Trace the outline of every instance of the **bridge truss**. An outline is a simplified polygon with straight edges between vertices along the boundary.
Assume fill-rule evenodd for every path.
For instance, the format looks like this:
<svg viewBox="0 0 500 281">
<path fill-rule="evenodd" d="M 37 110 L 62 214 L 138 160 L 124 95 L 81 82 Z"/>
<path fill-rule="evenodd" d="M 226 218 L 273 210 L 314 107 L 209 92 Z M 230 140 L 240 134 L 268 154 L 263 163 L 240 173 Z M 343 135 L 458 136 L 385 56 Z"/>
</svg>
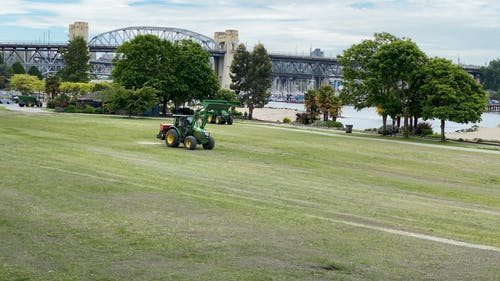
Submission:
<svg viewBox="0 0 500 281">
<path fill-rule="evenodd" d="M 272 63 L 272 72 L 273 77 L 277 77 L 297 79 L 317 79 L 340 78 L 342 75 L 342 68 L 336 59 L 332 58 L 316 57 L 288 56 L 271 54 L 270 56 Z"/>
<path fill-rule="evenodd" d="M 211 38 L 195 32 L 183 29 L 166 27 L 140 26 L 135 26 L 113 30 L 108 32 L 102 33 L 92 38 L 88 43 L 89 47 L 105 46 L 108 47 L 117 47 L 126 42 L 131 40 L 137 36 L 149 34 L 157 36 L 161 39 L 165 39 L 171 41 L 171 42 L 185 40 L 183 39 L 191 40 L 198 43 L 206 50 L 218 50 L 218 47 L 215 41 Z"/>
</svg>

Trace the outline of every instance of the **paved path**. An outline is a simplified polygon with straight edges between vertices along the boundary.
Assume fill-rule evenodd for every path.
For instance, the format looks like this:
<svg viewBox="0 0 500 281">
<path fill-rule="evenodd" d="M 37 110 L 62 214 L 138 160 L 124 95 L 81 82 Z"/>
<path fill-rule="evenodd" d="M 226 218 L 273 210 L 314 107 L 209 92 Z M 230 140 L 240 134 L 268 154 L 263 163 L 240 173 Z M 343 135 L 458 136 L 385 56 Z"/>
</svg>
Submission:
<svg viewBox="0 0 500 281">
<path fill-rule="evenodd" d="M 39 107 L 21 107 L 17 104 L 13 103 L 8 104 L 2 103 L 0 106 L 4 107 L 10 110 L 19 111 L 30 113 L 51 113 L 47 111 L 46 111 Z"/>
</svg>

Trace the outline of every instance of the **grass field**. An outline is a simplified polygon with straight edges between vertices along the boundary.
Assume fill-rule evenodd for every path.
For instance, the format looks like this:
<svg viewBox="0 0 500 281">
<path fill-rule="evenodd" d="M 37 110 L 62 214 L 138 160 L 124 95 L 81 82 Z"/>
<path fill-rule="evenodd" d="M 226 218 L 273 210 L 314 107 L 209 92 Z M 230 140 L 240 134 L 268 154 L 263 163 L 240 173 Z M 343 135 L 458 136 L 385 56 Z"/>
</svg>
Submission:
<svg viewBox="0 0 500 281">
<path fill-rule="evenodd" d="M 0 280 L 500 280 L 500 154 L 450 150 L 438 145 L 426 147 L 408 143 L 385 142 L 368 138 L 346 137 L 346 133 L 316 130 L 289 130 L 263 123 L 239 122 L 232 126 L 207 125 L 216 141 L 215 150 L 168 148 L 154 137 L 162 120 L 87 115 L 19 113 L 0 109 Z"/>
</svg>

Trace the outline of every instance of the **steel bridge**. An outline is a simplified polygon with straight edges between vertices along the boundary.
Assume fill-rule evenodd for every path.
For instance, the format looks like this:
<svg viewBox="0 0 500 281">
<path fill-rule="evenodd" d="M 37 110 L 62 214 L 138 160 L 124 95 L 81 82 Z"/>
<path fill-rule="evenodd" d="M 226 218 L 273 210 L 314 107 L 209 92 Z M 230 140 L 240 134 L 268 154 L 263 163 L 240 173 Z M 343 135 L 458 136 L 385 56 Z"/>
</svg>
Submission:
<svg viewBox="0 0 500 281">
<path fill-rule="evenodd" d="M 212 64 L 217 72 L 220 71 L 217 66 L 219 61 L 224 59 L 226 52 L 211 38 L 195 32 L 183 29 L 167 27 L 133 26 L 99 34 L 91 39 L 88 44 L 91 55 L 91 74 L 96 77 L 101 78 L 109 77 L 112 69 L 112 57 L 118 46 L 132 39 L 138 35 L 151 34 L 170 41 L 175 41 L 187 39 L 197 42 L 206 50 L 210 52 L 212 60 Z M 272 65 L 272 75 L 275 80 L 285 81 L 300 80 L 313 80 L 317 86 L 330 79 L 338 79 L 342 77 L 342 68 L 335 58 L 270 54 Z M 18 60 L 27 68 L 35 66 L 45 75 L 55 73 L 63 67 L 61 52 L 67 47 L 67 43 L 33 43 L 11 42 L 0 42 L 0 50 L 5 62 L 10 65 Z M 467 66 L 465 70 L 474 75 L 479 74 L 479 67 Z"/>
</svg>

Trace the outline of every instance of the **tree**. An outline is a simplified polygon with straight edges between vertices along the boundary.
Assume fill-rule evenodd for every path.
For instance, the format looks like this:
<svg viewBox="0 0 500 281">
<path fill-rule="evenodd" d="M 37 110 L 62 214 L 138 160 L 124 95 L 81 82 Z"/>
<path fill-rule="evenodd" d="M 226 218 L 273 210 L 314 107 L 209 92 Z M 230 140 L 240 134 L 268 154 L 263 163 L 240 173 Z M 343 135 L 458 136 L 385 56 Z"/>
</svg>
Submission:
<svg viewBox="0 0 500 281">
<path fill-rule="evenodd" d="M 43 80 L 43 76 L 42 74 L 36 66 L 31 66 L 28 71 L 27 74 L 34 76 L 41 80 L 42 78 Z"/>
<path fill-rule="evenodd" d="M 63 50 L 62 55 L 64 66 L 59 73 L 62 81 L 73 82 L 83 82 L 85 83 L 90 81 L 89 75 L 90 69 L 90 63 L 89 65 L 90 55 L 89 50 L 86 41 L 82 37 L 78 36 L 69 42 L 67 49 Z"/>
<path fill-rule="evenodd" d="M 93 89 L 94 92 L 98 92 L 108 90 L 112 88 L 112 83 L 108 82 L 99 82 L 94 84 Z"/>
<path fill-rule="evenodd" d="M 11 74 L 7 65 L 4 62 L 3 57 L 0 53 L 0 89 L 4 89 L 7 85 L 10 77 L 11 77 Z"/>
<path fill-rule="evenodd" d="M 404 118 L 404 136 L 409 137 L 409 121 L 411 109 L 417 115 L 420 103 L 416 85 L 417 84 L 417 75 L 419 71 L 426 62 L 426 56 L 418 47 L 415 43 L 410 40 L 405 40 L 399 39 L 383 45 L 378 49 L 374 56 L 374 73 L 378 76 L 378 80 L 382 82 L 390 93 L 383 104 L 379 103 L 378 105 L 387 110 L 388 113 L 397 114 L 396 110 L 400 110 Z"/>
<path fill-rule="evenodd" d="M 93 85 L 89 83 L 69 82 L 62 82 L 59 87 L 60 91 L 73 97 L 74 98 L 76 98 L 76 96 L 88 93 L 92 91 L 94 86 Z"/>
<path fill-rule="evenodd" d="M 26 71 L 24 67 L 20 62 L 17 61 L 13 63 L 11 67 L 11 72 L 13 75 L 18 74 L 26 74 Z"/>
<path fill-rule="evenodd" d="M 481 77 L 481 81 L 485 89 L 490 90 L 496 91 L 500 91 L 500 59 L 496 59 L 489 62 L 489 65 L 486 67 L 482 67 L 480 71 L 481 72 L 480 77 Z"/>
<path fill-rule="evenodd" d="M 223 100 L 233 102 L 238 102 L 238 98 L 234 91 L 227 89 L 222 88 L 218 90 L 213 98 L 217 100 Z"/>
<path fill-rule="evenodd" d="M 114 111 L 123 110 L 127 111 L 130 118 L 133 115 L 138 115 L 145 112 L 157 103 L 157 90 L 150 87 L 145 87 L 138 90 L 125 89 L 123 86 L 116 84 L 113 87 L 107 90 L 103 91 L 100 95 L 103 100 L 106 104 L 107 108 Z"/>
<path fill-rule="evenodd" d="M 153 35 L 140 35 L 120 46 L 117 51 L 120 55 L 113 60 L 114 68 L 112 74 L 116 82 L 128 89 L 137 89 L 148 86 L 157 90 L 158 97 L 163 105 L 163 113 L 166 114 L 167 104 L 171 99 L 178 106 L 184 103 L 195 99 L 199 100 L 214 96 L 219 87 L 217 78 L 210 66 L 210 56 L 208 52 L 202 49 L 200 45 L 190 40 L 177 41 L 173 44 L 167 40 L 162 40 Z"/>
<path fill-rule="evenodd" d="M 272 64 L 267 51 L 262 44 L 256 45 L 253 50 L 252 53 L 248 54 L 245 47 L 241 43 L 236 52 L 231 68 L 232 76 L 231 74 L 232 84 L 231 89 L 235 90 L 243 104 L 245 104 L 249 109 L 248 119 L 252 119 L 254 108 L 260 108 L 267 104 L 270 94 L 272 66 Z"/>
<path fill-rule="evenodd" d="M 367 40 L 346 50 L 339 59 L 343 66 L 344 80 L 343 98 L 347 101 L 353 103 L 357 109 L 373 106 L 380 108 L 383 118 L 383 131 L 386 132 L 387 115 L 393 117 L 400 114 L 404 116 L 405 137 L 409 132 L 409 120 L 410 114 L 419 115 L 419 97 L 417 93 L 417 73 L 426 60 L 426 56 L 415 43 L 408 39 L 399 39 L 388 33 L 376 33 L 373 40 Z"/>
<path fill-rule="evenodd" d="M 323 121 L 328 121 L 330 114 L 333 118 L 333 121 L 336 121 L 336 118 L 340 115 L 341 111 L 341 106 L 342 106 L 340 98 L 335 96 L 335 91 L 332 85 L 324 85 L 319 88 L 317 93 L 318 95 L 318 103 L 319 109 L 323 114 Z"/>
<path fill-rule="evenodd" d="M 439 58 L 432 58 L 424 67 L 422 71 L 425 78 L 425 83 L 420 89 L 420 94 L 426 97 L 423 103 L 422 112 L 424 119 L 432 119 L 436 118 L 441 120 L 441 141 L 445 141 L 445 121 L 447 120 L 459 123 L 477 122 L 481 120 L 481 115 L 485 110 L 487 102 L 486 93 L 478 83 L 466 72 L 460 67 L 445 59 Z"/>
<path fill-rule="evenodd" d="M 44 83 L 36 77 L 26 74 L 16 74 L 11 77 L 10 83 L 10 87 L 15 90 L 19 91 L 24 95 L 28 95 L 33 92 L 40 91 L 44 90 Z"/>
<path fill-rule="evenodd" d="M 234 90 L 236 95 L 238 96 L 242 95 L 248 91 L 248 72 L 250 60 L 250 52 L 248 52 L 244 44 L 239 44 L 239 45 L 235 52 L 232 63 L 230 67 L 230 77 L 232 82 L 230 85 L 230 89 Z"/>
<path fill-rule="evenodd" d="M 174 43 L 173 47 L 175 56 L 173 61 L 174 67 L 175 84 L 169 86 L 174 88 L 172 99 L 177 107 L 186 101 L 201 100 L 214 96 L 220 87 L 216 74 L 210 65 L 210 55 L 207 51 L 203 50 L 200 44 L 190 40 L 182 40 Z"/>
<path fill-rule="evenodd" d="M 383 109 L 383 129 L 386 133 L 386 124 L 388 113 L 388 108 L 394 108 L 394 103 L 395 99 L 391 90 L 391 85 L 387 85 L 377 71 L 378 67 L 375 58 L 376 53 L 381 47 L 399 39 L 388 33 L 374 33 L 374 40 L 365 40 L 358 44 L 353 45 L 344 51 L 342 56 L 339 57 L 339 62 L 342 64 L 344 85 L 341 95 L 343 101 L 354 106 L 358 110 L 367 107 L 378 107 Z"/>
<path fill-rule="evenodd" d="M 306 109 L 306 120 L 302 120 L 304 124 L 312 123 L 318 119 L 318 116 L 320 112 L 319 99 L 319 95 L 317 90 L 312 89 L 307 91 L 304 95 L 304 105 Z"/>
<path fill-rule="evenodd" d="M 54 75 L 49 75 L 45 80 L 45 92 L 49 94 L 50 101 L 51 100 L 52 100 L 57 96 L 60 91 L 59 89 L 60 85 L 60 81 L 58 76 Z"/>
</svg>

